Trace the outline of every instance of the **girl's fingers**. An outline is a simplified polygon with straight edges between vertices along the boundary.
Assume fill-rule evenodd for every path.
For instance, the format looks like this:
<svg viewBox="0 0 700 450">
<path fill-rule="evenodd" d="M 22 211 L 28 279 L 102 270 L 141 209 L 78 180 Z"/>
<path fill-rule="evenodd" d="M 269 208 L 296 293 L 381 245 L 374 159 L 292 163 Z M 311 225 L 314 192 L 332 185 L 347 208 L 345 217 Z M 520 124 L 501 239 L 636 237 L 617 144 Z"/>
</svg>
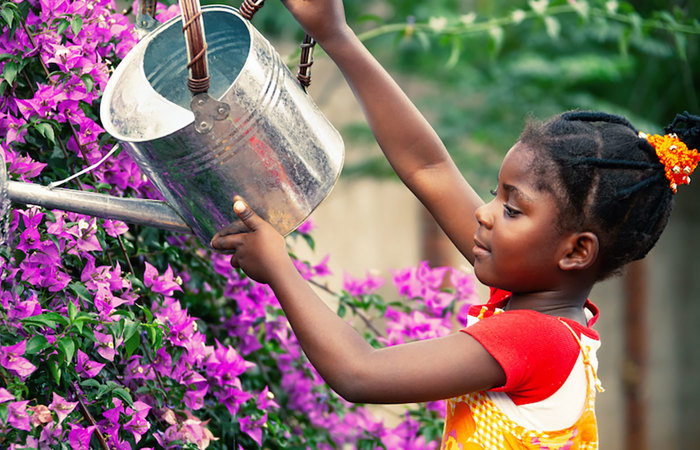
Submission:
<svg viewBox="0 0 700 450">
<path fill-rule="evenodd" d="M 212 239 L 210 243 L 211 247 L 217 250 L 222 251 L 226 251 L 235 250 L 235 248 L 242 244 L 243 240 L 243 234 L 231 234 L 223 236 L 215 235 Z"/>
</svg>

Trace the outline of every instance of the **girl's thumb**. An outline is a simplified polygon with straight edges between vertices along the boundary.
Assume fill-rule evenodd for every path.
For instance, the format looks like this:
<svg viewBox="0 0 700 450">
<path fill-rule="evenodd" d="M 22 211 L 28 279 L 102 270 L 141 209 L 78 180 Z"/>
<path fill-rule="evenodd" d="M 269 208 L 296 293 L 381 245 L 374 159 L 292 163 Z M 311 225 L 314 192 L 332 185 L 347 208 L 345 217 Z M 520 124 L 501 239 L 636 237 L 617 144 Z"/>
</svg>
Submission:
<svg viewBox="0 0 700 450">
<path fill-rule="evenodd" d="M 248 206 L 243 200 L 237 199 L 234 203 L 233 207 L 234 211 L 247 227 L 252 231 L 256 230 L 255 214 Z"/>
</svg>

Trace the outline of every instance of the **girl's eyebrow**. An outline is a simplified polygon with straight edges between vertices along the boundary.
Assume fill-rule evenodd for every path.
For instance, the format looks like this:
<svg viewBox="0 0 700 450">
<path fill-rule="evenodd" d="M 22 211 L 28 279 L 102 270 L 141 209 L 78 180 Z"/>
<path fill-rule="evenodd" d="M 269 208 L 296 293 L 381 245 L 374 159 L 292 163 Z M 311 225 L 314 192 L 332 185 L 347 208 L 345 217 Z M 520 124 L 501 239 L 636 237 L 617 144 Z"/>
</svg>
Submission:
<svg viewBox="0 0 700 450">
<path fill-rule="evenodd" d="M 504 183 L 503 188 L 508 194 L 512 195 L 518 199 L 522 201 L 528 202 L 532 202 L 533 200 L 521 190 L 516 187 L 516 186 Z"/>
</svg>

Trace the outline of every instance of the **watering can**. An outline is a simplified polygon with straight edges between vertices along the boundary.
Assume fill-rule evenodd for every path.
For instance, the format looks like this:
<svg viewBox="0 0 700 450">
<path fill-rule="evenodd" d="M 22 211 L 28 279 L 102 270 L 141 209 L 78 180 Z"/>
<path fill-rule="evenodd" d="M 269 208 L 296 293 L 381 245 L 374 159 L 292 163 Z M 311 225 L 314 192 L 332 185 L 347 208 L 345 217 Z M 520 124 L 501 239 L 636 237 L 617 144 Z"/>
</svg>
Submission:
<svg viewBox="0 0 700 450">
<path fill-rule="evenodd" d="M 341 137 L 306 93 L 313 41 L 307 36 L 302 46 L 302 62 L 298 79 L 294 77 L 272 46 L 250 23 L 253 14 L 263 3 L 259 0 L 245 0 L 240 10 L 224 5 L 199 6 L 198 0 L 180 0 L 182 15 L 162 24 L 154 23 L 150 14 L 139 13 L 136 26 L 144 36 L 114 71 L 103 93 L 100 115 L 104 129 L 121 142 L 141 170 L 159 190 L 166 201 L 119 198 L 100 194 L 46 187 L 9 181 L 6 187 L 10 200 L 195 234 L 206 245 L 217 232 L 241 232 L 245 227 L 232 210 L 233 195 L 241 195 L 255 211 L 282 234 L 288 234 L 303 222 L 328 194 L 337 180 L 343 164 L 344 148 Z"/>
</svg>

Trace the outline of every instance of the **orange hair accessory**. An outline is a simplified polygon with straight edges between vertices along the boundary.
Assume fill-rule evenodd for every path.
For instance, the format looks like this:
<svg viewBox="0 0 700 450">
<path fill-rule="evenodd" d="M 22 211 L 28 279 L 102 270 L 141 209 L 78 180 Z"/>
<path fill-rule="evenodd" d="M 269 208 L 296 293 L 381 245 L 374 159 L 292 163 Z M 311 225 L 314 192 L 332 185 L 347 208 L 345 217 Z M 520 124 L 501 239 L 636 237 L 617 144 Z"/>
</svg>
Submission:
<svg viewBox="0 0 700 450">
<path fill-rule="evenodd" d="M 665 174 L 669 181 L 671 190 L 676 194 L 678 185 L 690 183 L 690 176 L 697 166 L 700 161 L 700 153 L 695 149 L 688 149 L 685 143 L 680 140 L 676 134 L 658 135 L 649 135 L 639 131 L 639 137 L 645 139 L 651 144 L 665 169 Z"/>
</svg>

